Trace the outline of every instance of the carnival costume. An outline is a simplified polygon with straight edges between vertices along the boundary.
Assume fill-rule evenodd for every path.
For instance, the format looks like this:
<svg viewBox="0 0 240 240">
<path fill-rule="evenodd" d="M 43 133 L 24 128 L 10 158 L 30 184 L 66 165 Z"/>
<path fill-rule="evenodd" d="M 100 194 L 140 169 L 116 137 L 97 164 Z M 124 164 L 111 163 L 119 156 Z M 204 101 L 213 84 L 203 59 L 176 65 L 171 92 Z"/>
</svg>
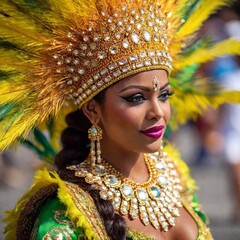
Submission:
<svg viewBox="0 0 240 240">
<path fill-rule="evenodd" d="M 0 7 L 0 149 L 4 149 L 19 141 L 36 151 L 47 163 L 53 163 L 55 153 L 60 149 L 58 141 L 61 132 L 65 127 L 64 118 L 66 114 L 79 108 L 107 87 L 120 80 L 137 73 L 155 69 L 163 69 L 167 71 L 175 94 L 172 98 L 173 114 L 169 127 L 173 128 L 202 112 L 208 106 L 217 106 L 225 102 L 240 102 L 239 92 L 223 92 L 212 81 L 195 74 L 201 64 L 224 54 L 240 54 L 240 42 L 230 39 L 212 46 L 207 38 L 198 38 L 196 32 L 206 18 L 220 7 L 226 6 L 228 1 L 187 0 L 121 0 L 46 0 L 1 0 Z M 179 207 L 184 206 L 193 217 L 199 228 L 199 239 L 211 239 L 211 235 L 200 217 L 204 219 L 194 195 L 195 186 L 186 166 L 179 158 L 175 150 L 168 146 L 158 154 L 145 155 L 146 164 L 150 173 L 150 178 L 146 183 L 138 185 L 125 178 L 100 157 L 100 134 L 96 126 L 88 132 L 92 141 L 90 157 L 81 164 L 67 167 L 78 177 L 82 178 L 100 192 L 100 198 L 111 200 L 116 211 L 122 215 L 129 214 L 133 219 L 138 218 L 146 225 L 150 224 L 157 229 L 161 228 L 166 231 L 175 224 L 175 218 L 179 216 Z M 61 180 L 56 172 L 44 170 L 38 172 L 33 186 L 18 203 L 16 208 L 8 214 L 6 221 L 10 222 L 6 228 L 6 239 L 93 239 L 109 239 L 95 205 L 89 194 L 74 184 Z M 128 239 L 154 239 L 132 229 L 128 229 Z"/>
</svg>

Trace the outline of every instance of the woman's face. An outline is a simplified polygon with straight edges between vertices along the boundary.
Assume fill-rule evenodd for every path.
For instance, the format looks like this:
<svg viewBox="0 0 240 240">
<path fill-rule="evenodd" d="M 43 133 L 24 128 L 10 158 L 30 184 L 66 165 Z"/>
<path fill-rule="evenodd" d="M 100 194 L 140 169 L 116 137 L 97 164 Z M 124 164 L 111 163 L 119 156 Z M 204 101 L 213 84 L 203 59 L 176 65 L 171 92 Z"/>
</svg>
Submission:
<svg viewBox="0 0 240 240">
<path fill-rule="evenodd" d="M 169 120 L 171 112 L 168 98 L 171 91 L 166 71 L 162 70 L 153 70 L 140 73 L 120 81 L 110 87 L 106 90 L 104 103 L 100 107 L 100 124 L 103 129 L 103 135 L 102 146 L 107 152 L 109 148 L 121 151 L 127 151 L 143 153 L 155 152 L 158 151 L 161 144 L 161 140 Z M 153 91 L 153 80 L 158 78 L 157 91 Z"/>
</svg>

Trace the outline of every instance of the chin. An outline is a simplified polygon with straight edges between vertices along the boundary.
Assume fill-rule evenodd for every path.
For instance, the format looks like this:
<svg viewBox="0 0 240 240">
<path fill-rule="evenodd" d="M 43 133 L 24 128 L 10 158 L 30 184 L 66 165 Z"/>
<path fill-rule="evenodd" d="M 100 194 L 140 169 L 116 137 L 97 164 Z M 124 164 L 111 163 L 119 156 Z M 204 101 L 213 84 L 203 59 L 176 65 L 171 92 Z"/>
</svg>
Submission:
<svg viewBox="0 0 240 240">
<path fill-rule="evenodd" d="M 161 140 L 154 143 L 150 144 L 149 144 L 145 146 L 145 150 L 144 153 L 154 153 L 159 151 L 161 147 Z"/>
</svg>

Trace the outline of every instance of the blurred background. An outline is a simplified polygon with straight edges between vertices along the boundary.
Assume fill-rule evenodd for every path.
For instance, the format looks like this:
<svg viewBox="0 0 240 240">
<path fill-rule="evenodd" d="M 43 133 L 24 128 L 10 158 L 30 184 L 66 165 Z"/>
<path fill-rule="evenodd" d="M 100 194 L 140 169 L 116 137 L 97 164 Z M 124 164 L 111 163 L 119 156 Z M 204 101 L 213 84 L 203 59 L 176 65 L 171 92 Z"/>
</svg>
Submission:
<svg viewBox="0 0 240 240">
<path fill-rule="evenodd" d="M 179 149 L 184 160 L 188 163 L 193 177 L 199 186 L 198 195 L 202 207 L 208 216 L 214 239 L 219 240 L 240 240 L 240 119 L 240 105 L 224 105 L 217 110 L 209 109 L 195 122 L 189 122 L 183 126 L 172 136 L 171 140 Z M 37 159 L 35 155 L 25 148 L 21 146 L 16 149 L 7 150 L 0 155 L 0 218 L 2 218 L 4 211 L 13 207 L 17 200 L 30 186 L 35 172 L 42 165 L 41 161 Z M 227 8 L 223 9 L 206 21 L 201 31 L 202 34 L 207 34 L 217 42 L 228 37 L 236 38 L 240 40 L 240 3 L 236 3 L 231 9 Z M 226 56 L 201 67 L 201 71 L 205 74 L 221 84 L 223 88 L 238 90 L 240 91 L 240 58 L 233 56 Z M 0 222 L 0 240 L 4 239 L 2 234 L 4 225 Z"/>
</svg>

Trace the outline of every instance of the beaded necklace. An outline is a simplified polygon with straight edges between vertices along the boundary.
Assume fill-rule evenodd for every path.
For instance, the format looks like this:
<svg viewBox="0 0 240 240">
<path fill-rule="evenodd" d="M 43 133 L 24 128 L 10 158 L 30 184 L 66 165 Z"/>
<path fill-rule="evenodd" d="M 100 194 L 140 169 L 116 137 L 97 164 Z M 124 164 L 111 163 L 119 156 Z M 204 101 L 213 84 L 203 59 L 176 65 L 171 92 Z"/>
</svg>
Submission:
<svg viewBox="0 0 240 240">
<path fill-rule="evenodd" d="M 125 177 L 117 170 L 104 160 L 99 164 L 93 167 L 92 167 L 89 158 L 80 164 L 67 167 L 69 169 L 75 171 L 75 176 L 84 178 L 87 183 L 92 185 L 93 188 L 100 191 L 100 197 L 105 200 L 111 200 L 115 211 L 124 216 L 127 215 L 132 219 L 139 218 L 144 225 L 148 225 L 150 224 L 156 229 L 162 228 L 164 231 L 168 231 L 169 227 L 175 225 L 175 218 L 180 215 L 178 208 L 182 206 L 180 193 L 182 189 L 176 167 L 171 159 L 167 158 L 167 155 L 164 151 L 159 157 L 159 153 L 153 154 L 145 154 L 144 157 L 150 175 L 148 180 L 143 183 L 136 183 Z"/>
</svg>

